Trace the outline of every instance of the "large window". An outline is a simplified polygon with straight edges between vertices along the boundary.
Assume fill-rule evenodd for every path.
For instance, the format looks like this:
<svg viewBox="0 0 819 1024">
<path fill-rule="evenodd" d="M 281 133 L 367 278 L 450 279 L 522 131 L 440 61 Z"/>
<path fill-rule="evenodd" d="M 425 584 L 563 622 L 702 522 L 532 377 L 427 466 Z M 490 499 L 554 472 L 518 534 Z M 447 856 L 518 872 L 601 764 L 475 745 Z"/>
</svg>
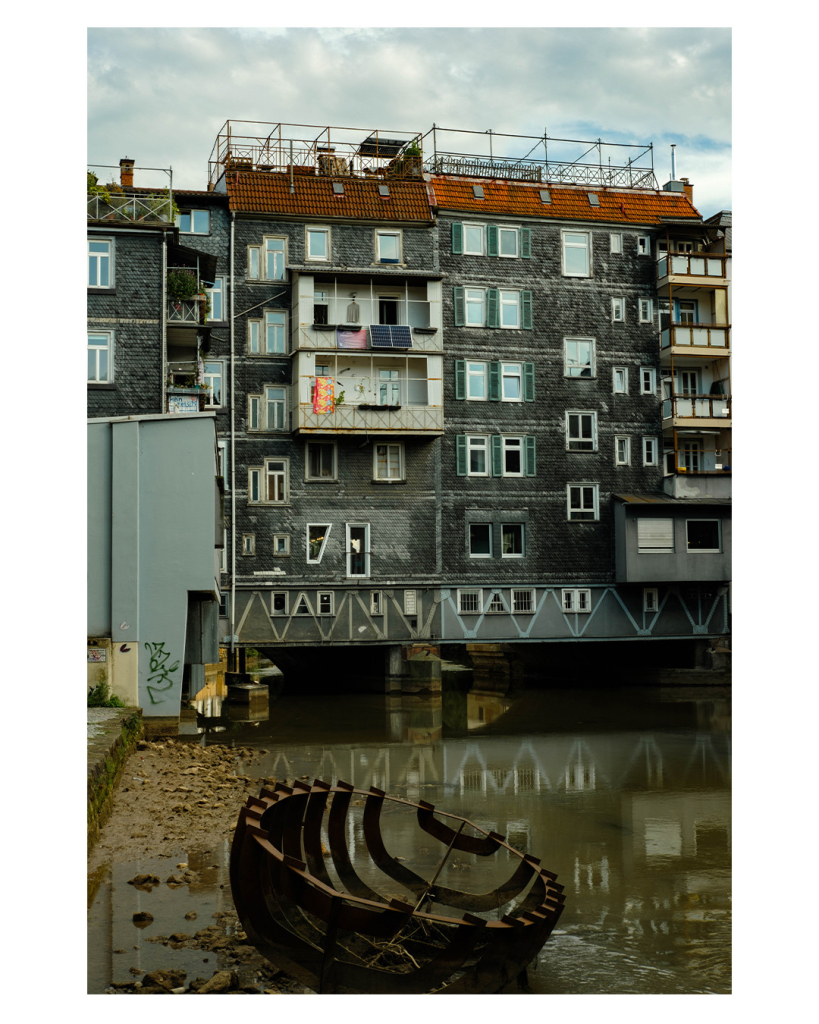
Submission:
<svg viewBox="0 0 819 1024">
<path fill-rule="evenodd" d="M 109 288 L 113 286 L 113 265 L 112 254 L 113 244 L 111 240 L 101 240 L 88 238 L 88 287 Z"/>
<path fill-rule="evenodd" d="M 478 614 L 483 610 L 482 589 L 459 589 L 457 593 L 458 605 L 458 610 L 459 614 Z"/>
<path fill-rule="evenodd" d="M 309 261 L 317 261 L 330 262 L 330 228 L 306 227 L 306 259 Z"/>
<path fill-rule="evenodd" d="M 337 474 L 336 465 L 336 445 L 332 442 L 308 442 L 307 446 L 306 469 L 306 480 L 334 480 Z"/>
<path fill-rule="evenodd" d="M 492 524 L 488 523 L 469 523 L 469 556 L 475 558 L 487 558 L 492 556 Z"/>
<path fill-rule="evenodd" d="M 402 480 L 404 476 L 404 454 L 403 443 L 386 443 L 374 445 L 374 480 L 389 481 Z"/>
<path fill-rule="evenodd" d="M 206 234 L 210 234 L 210 211 L 206 210 L 186 210 L 180 212 L 176 220 L 177 225 L 181 233 Z"/>
<path fill-rule="evenodd" d="M 282 504 L 287 502 L 288 498 L 289 459 L 266 459 L 263 466 L 248 468 L 248 500 L 250 504 Z"/>
<path fill-rule="evenodd" d="M 262 244 L 248 246 L 247 253 L 247 276 L 249 280 L 270 281 L 277 281 L 286 279 L 286 238 L 275 236 L 264 237 Z"/>
<path fill-rule="evenodd" d="M 282 355 L 286 353 L 286 310 L 265 310 L 263 320 L 255 319 L 247 320 L 247 349 L 249 355 Z"/>
<path fill-rule="evenodd" d="M 591 272 L 591 241 L 589 232 L 576 232 L 564 231 L 562 235 L 563 251 L 563 275 L 570 276 L 589 277 Z"/>
<path fill-rule="evenodd" d="M 346 568 L 348 577 L 370 577 L 370 524 L 361 524 L 347 523 L 346 528 Z"/>
<path fill-rule="evenodd" d="M 564 612 L 583 613 L 590 613 L 591 609 L 591 591 L 588 589 L 562 589 L 562 607 Z"/>
<path fill-rule="evenodd" d="M 286 429 L 287 415 L 286 388 L 282 386 L 266 386 L 263 395 L 248 395 L 248 431 L 270 431 Z"/>
<path fill-rule="evenodd" d="M 520 292 L 517 291 L 499 290 L 500 312 L 500 328 L 517 329 L 520 327 Z"/>
<path fill-rule="evenodd" d="M 533 402 L 535 398 L 535 384 L 534 363 L 510 363 L 455 360 L 455 396 L 458 400 L 519 402 L 520 401 Z"/>
<path fill-rule="evenodd" d="M 452 226 L 451 249 L 454 254 L 508 258 L 529 258 L 531 251 L 531 229 L 503 225 L 453 222 Z"/>
<path fill-rule="evenodd" d="M 521 329 L 532 330 L 532 292 L 527 290 L 512 290 L 492 288 L 464 287 L 457 286 L 453 290 L 455 326 L 486 327 L 516 330 Z"/>
<path fill-rule="evenodd" d="M 566 448 L 571 451 L 597 451 L 596 412 L 566 412 Z"/>
<path fill-rule="evenodd" d="M 701 552 L 717 552 L 721 551 L 720 536 L 720 520 L 695 519 L 686 521 L 687 550 Z"/>
<path fill-rule="evenodd" d="M 598 485 L 590 483 L 567 484 L 567 516 L 570 521 L 595 521 L 599 518 L 598 495 Z"/>
<path fill-rule="evenodd" d="M 519 436 L 494 435 L 490 437 L 483 435 L 456 435 L 456 471 L 458 476 L 492 476 L 496 477 L 529 476 L 536 476 L 536 437 L 531 435 Z"/>
<path fill-rule="evenodd" d="M 87 332 L 88 367 L 88 383 L 110 383 L 113 379 L 113 332 Z"/>
<path fill-rule="evenodd" d="M 512 614 L 532 614 L 535 609 L 535 592 L 531 589 L 511 589 Z"/>
<path fill-rule="evenodd" d="M 589 378 L 595 376 L 595 340 L 588 338 L 565 338 L 564 343 L 564 375 L 570 377 L 580 377 Z"/>
</svg>

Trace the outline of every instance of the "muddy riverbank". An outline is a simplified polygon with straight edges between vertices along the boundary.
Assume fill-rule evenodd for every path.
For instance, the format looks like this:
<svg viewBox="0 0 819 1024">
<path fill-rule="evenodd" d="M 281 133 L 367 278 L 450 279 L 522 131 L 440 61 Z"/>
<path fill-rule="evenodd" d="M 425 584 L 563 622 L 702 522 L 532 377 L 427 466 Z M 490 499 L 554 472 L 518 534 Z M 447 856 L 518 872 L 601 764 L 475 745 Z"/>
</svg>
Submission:
<svg viewBox="0 0 819 1024">
<path fill-rule="evenodd" d="M 242 805 L 263 784 L 277 781 L 259 772 L 259 761 L 267 751 L 169 739 L 155 742 L 140 741 L 128 760 L 114 798 L 113 809 L 88 860 L 88 907 L 96 901 L 101 887 L 117 884 L 111 869 L 123 861 L 135 866 L 118 885 L 129 885 L 133 893 L 132 940 L 121 933 L 108 944 L 103 956 L 116 963 L 116 969 L 100 970 L 100 978 L 110 975 L 107 987 L 89 989 L 111 993 L 167 994 L 252 993 L 302 993 L 306 991 L 270 965 L 247 941 L 233 909 L 225 866 L 225 854 Z M 89 946 L 89 960 L 96 954 Z M 94 977 L 93 961 L 88 976 Z"/>
</svg>

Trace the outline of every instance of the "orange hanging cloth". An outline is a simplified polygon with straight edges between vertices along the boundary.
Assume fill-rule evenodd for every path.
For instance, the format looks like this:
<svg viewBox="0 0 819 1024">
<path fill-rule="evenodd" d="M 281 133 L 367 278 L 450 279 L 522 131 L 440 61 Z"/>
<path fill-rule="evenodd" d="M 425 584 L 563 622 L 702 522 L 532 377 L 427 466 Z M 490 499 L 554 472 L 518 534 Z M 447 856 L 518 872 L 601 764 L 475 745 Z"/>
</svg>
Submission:
<svg viewBox="0 0 819 1024">
<path fill-rule="evenodd" d="M 334 383 L 333 378 L 325 377 L 316 377 L 313 401 L 313 411 L 318 414 L 332 412 L 334 407 Z"/>
</svg>

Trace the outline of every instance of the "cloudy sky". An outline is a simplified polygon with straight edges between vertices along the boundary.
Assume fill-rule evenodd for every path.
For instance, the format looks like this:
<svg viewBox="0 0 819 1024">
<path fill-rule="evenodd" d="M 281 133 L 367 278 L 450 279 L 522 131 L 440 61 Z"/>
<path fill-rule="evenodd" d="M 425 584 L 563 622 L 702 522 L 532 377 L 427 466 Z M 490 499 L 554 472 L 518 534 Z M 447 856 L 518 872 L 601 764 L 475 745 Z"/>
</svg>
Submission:
<svg viewBox="0 0 819 1024">
<path fill-rule="evenodd" d="M 566 138 L 654 144 L 654 168 L 661 186 L 670 176 L 670 143 L 676 143 L 677 176 L 687 176 L 695 186 L 694 201 L 704 217 L 731 206 L 731 31 L 712 28 L 91 28 L 88 32 L 88 164 L 115 165 L 126 155 L 144 167 L 173 167 L 175 188 L 206 188 L 208 159 L 218 131 L 227 119 L 280 123 L 343 126 L 401 132 L 426 132 L 434 125 L 475 131 Z M 135 184 L 158 184 L 156 174 L 138 173 Z"/>
</svg>

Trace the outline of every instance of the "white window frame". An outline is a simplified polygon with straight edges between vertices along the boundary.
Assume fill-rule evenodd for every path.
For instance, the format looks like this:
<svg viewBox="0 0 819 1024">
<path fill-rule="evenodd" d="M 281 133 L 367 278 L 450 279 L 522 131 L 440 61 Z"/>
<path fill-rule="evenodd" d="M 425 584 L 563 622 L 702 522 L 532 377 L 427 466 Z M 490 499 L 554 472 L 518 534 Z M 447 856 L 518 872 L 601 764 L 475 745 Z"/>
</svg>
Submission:
<svg viewBox="0 0 819 1024">
<path fill-rule="evenodd" d="M 615 465 L 622 466 L 626 466 L 630 465 L 631 459 L 631 454 L 630 437 L 625 435 L 615 435 L 614 441 L 615 461 Z"/>
<path fill-rule="evenodd" d="M 286 281 L 287 249 L 288 240 L 286 236 L 271 235 L 263 237 L 260 272 L 266 275 L 260 280 L 269 281 Z M 280 248 L 271 246 L 272 242 L 282 243 Z M 273 273 L 270 272 L 272 262 Z"/>
<path fill-rule="evenodd" d="M 284 385 L 265 385 L 262 395 L 248 395 L 248 432 L 273 432 L 286 431 L 288 427 L 288 388 Z M 281 426 L 270 425 L 268 413 L 270 406 L 281 409 Z M 281 392 L 281 397 L 272 397 L 271 392 Z"/>
<path fill-rule="evenodd" d="M 382 591 L 379 590 L 370 592 L 370 614 L 374 616 L 383 616 L 383 595 Z"/>
<path fill-rule="evenodd" d="M 567 520 L 574 522 L 594 522 L 599 521 L 599 484 L 590 482 L 571 482 L 566 485 L 567 511 Z M 572 490 L 580 490 L 580 504 L 572 505 Z M 592 501 L 590 506 L 586 502 L 586 495 L 583 491 L 591 490 Z"/>
<path fill-rule="evenodd" d="M 531 588 L 512 588 L 510 598 L 510 610 L 512 615 L 534 615 L 536 608 L 536 602 L 535 591 Z M 519 600 L 520 600 L 529 607 L 518 607 Z"/>
<path fill-rule="evenodd" d="M 403 260 L 403 244 L 402 231 L 399 229 L 375 229 L 375 263 L 401 264 Z M 397 255 L 395 259 L 391 257 L 382 255 L 381 239 L 386 237 L 395 238 L 396 242 Z"/>
<path fill-rule="evenodd" d="M 306 549 L 305 547 L 307 564 L 320 564 L 327 547 L 327 543 L 332 529 L 332 524 L 328 523 L 307 523 L 305 535 Z M 319 549 L 316 557 L 311 557 L 311 548 L 310 533 L 311 529 L 318 530 L 324 530 Z"/>
<path fill-rule="evenodd" d="M 525 439 L 523 435 L 517 435 L 511 436 L 503 435 L 501 443 L 501 455 L 502 475 L 505 477 L 522 477 L 526 475 L 526 460 Z M 508 470 L 507 465 L 507 452 L 517 452 L 519 456 L 519 469 L 517 472 Z"/>
<path fill-rule="evenodd" d="M 611 316 L 612 322 L 625 322 L 626 316 L 626 306 L 624 297 L 611 297 Z"/>
<path fill-rule="evenodd" d="M 318 591 L 316 598 L 317 615 L 329 615 L 331 616 L 335 614 L 334 603 L 335 591 Z M 324 602 L 326 607 L 321 607 Z"/>
<path fill-rule="evenodd" d="M 523 365 L 520 363 L 501 363 L 500 368 L 500 377 L 501 401 L 506 402 L 522 402 L 524 399 L 524 380 Z M 507 395 L 507 389 L 506 384 L 507 380 L 518 380 L 518 394 L 516 398 L 514 395 Z"/>
<path fill-rule="evenodd" d="M 206 407 L 219 408 L 224 405 L 222 398 L 224 387 L 225 364 L 224 360 L 211 360 L 206 358 L 203 362 L 203 377 L 204 383 L 208 385 L 206 401 Z M 219 400 L 217 401 L 216 389 L 213 382 L 218 379 L 219 383 Z M 216 367 L 219 369 L 207 369 L 210 367 Z"/>
<path fill-rule="evenodd" d="M 489 401 L 489 395 L 488 362 L 483 362 L 466 360 L 466 396 L 467 400 L 476 401 Z M 471 393 L 471 380 L 481 380 L 483 395 L 475 395 Z"/>
<path fill-rule="evenodd" d="M 284 557 L 290 555 L 290 534 L 274 533 L 272 539 L 272 555 L 275 557 Z M 282 549 L 278 550 L 280 542 L 282 545 Z"/>
<path fill-rule="evenodd" d="M 212 287 L 205 289 L 210 299 L 211 311 L 207 321 L 219 322 L 223 322 L 227 319 L 226 315 L 226 297 L 225 286 L 226 278 L 222 276 L 216 276 Z M 218 299 L 219 315 L 217 316 L 215 312 Z"/>
<path fill-rule="evenodd" d="M 469 327 L 486 327 L 486 322 L 487 307 L 486 298 L 486 288 L 480 288 L 464 287 L 464 326 Z M 479 321 L 470 320 L 470 308 L 474 313 L 477 309 L 480 314 Z"/>
<path fill-rule="evenodd" d="M 498 256 L 501 258 L 514 258 L 516 259 L 520 257 L 520 229 L 517 227 L 498 225 Z M 504 233 L 511 234 L 515 240 L 515 253 L 503 253 L 502 248 L 502 237 Z"/>
<path fill-rule="evenodd" d="M 524 523 L 501 523 L 501 557 L 504 559 L 516 559 L 525 557 L 526 547 L 526 531 Z M 508 552 L 504 551 L 504 531 L 513 529 L 520 530 L 520 552 Z"/>
<path fill-rule="evenodd" d="M 467 476 L 472 476 L 487 477 L 491 475 L 491 454 L 490 443 L 488 435 L 466 435 L 466 462 Z M 473 448 L 477 452 L 482 451 L 484 454 L 484 467 L 483 471 L 473 470 L 471 456 Z"/>
<path fill-rule="evenodd" d="M 217 439 L 216 445 L 217 475 L 222 477 L 226 489 L 228 489 L 228 453 L 227 449 L 228 441 L 225 439 Z"/>
<path fill-rule="evenodd" d="M 463 222 L 463 255 L 471 255 L 482 256 L 486 254 L 486 228 L 485 224 L 479 224 Z M 468 231 L 478 231 L 480 234 L 480 249 L 469 249 L 467 246 Z"/>
<path fill-rule="evenodd" d="M 279 309 L 264 309 L 263 314 L 263 329 L 260 340 L 263 344 L 260 354 L 265 355 L 286 355 L 288 347 L 288 324 L 287 311 Z"/>
<path fill-rule="evenodd" d="M 586 278 L 591 276 L 592 268 L 592 241 L 590 232 L 563 230 L 561 233 L 562 265 L 563 276 L 580 277 Z M 585 269 L 580 271 L 568 269 L 567 250 L 585 250 Z M 572 240 L 582 238 L 582 242 Z"/>
<path fill-rule="evenodd" d="M 596 339 L 590 337 L 570 336 L 564 338 L 564 376 L 576 379 L 591 379 L 596 377 Z M 571 346 L 585 344 L 589 345 L 589 362 L 580 362 L 577 357 L 577 352 L 574 353 L 574 358 L 570 358 Z M 589 373 L 584 373 L 584 369 L 588 369 Z"/>
<path fill-rule="evenodd" d="M 382 442 L 373 445 L 373 480 L 380 482 L 390 482 L 403 481 L 405 477 L 405 463 L 404 444 L 400 442 Z M 384 464 L 388 475 L 383 475 L 379 471 L 380 467 L 379 456 L 379 448 L 387 449 L 385 456 L 386 460 Z M 397 475 L 389 475 L 392 465 L 390 449 L 394 449 L 397 457 Z"/>
<path fill-rule="evenodd" d="M 637 254 L 651 257 L 651 236 L 643 234 L 637 236 Z"/>
<path fill-rule="evenodd" d="M 622 254 L 623 250 L 623 238 L 622 233 L 616 232 L 612 232 L 610 235 L 610 253 L 615 254 Z"/>
<path fill-rule="evenodd" d="M 256 552 L 255 547 L 255 533 L 242 533 L 241 550 L 241 554 L 244 556 L 255 556 Z"/>
<path fill-rule="evenodd" d="M 284 505 L 288 503 L 289 493 L 289 457 L 271 457 L 265 459 L 262 466 L 248 466 L 248 504 L 257 505 Z M 271 499 L 262 495 L 268 495 L 270 491 L 270 479 L 281 479 L 281 489 L 282 497 Z M 281 464 L 281 468 L 270 468 L 274 465 Z"/>
<path fill-rule="evenodd" d="M 310 600 L 304 591 L 298 593 L 294 606 L 293 615 L 296 616 L 313 616 L 313 609 Z"/>
<path fill-rule="evenodd" d="M 591 612 L 591 590 L 588 588 L 564 588 L 561 592 L 561 604 L 563 613 L 586 614 Z"/>
<path fill-rule="evenodd" d="M 643 588 L 643 612 L 649 614 L 656 614 L 659 610 L 659 593 L 658 588 Z"/>
<path fill-rule="evenodd" d="M 642 440 L 643 456 L 643 466 L 654 466 L 658 465 L 658 442 L 656 437 L 652 436 L 643 436 Z"/>
<path fill-rule="evenodd" d="M 598 448 L 597 413 L 589 410 L 567 410 L 565 414 L 565 441 L 567 450 L 573 452 L 596 452 Z M 584 424 L 582 419 L 576 424 L 578 431 L 574 434 L 570 433 L 573 427 L 572 417 L 590 418 L 591 432 L 591 439 L 585 436 L 583 428 Z"/>
<path fill-rule="evenodd" d="M 347 522 L 345 526 L 345 568 L 347 578 L 369 578 L 371 574 L 371 531 L 369 523 L 357 522 Z M 351 530 L 364 530 L 364 552 L 353 552 Z M 351 571 L 354 554 L 364 554 L 364 571 L 356 574 Z"/>
<path fill-rule="evenodd" d="M 306 225 L 305 230 L 305 262 L 316 262 L 331 263 L 331 228 L 328 226 Z M 325 238 L 326 255 L 315 255 L 311 253 L 311 235 L 323 234 Z"/>
<path fill-rule="evenodd" d="M 175 223 L 179 230 L 180 234 L 190 234 L 207 235 L 211 234 L 211 211 L 207 209 L 191 209 L 180 210 L 176 218 Z M 197 221 L 201 222 L 201 218 L 195 215 L 200 215 L 204 214 L 207 221 L 207 226 L 206 230 L 197 230 L 196 225 Z M 187 230 L 182 226 L 182 217 L 188 217 L 190 226 Z"/>
<path fill-rule="evenodd" d="M 650 298 L 646 298 L 638 297 L 639 322 L 645 324 L 649 324 L 653 323 L 653 300 Z"/>
<path fill-rule="evenodd" d="M 271 616 L 287 616 L 289 613 L 289 591 L 272 591 L 270 597 L 270 602 Z M 283 608 L 276 609 L 276 598 L 283 599 Z"/>
<path fill-rule="evenodd" d="M 720 553 L 723 549 L 723 540 L 722 521 L 719 519 L 701 519 L 688 519 L 685 521 L 686 529 L 686 551 L 690 554 L 699 554 Z M 700 523 L 702 522 L 711 522 L 717 524 L 717 547 L 709 548 L 691 548 L 688 532 L 690 523 Z"/>
<path fill-rule="evenodd" d="M 624 366 L 615 366 L 612 371 L 613 375 L 613 394 L 628 394 L 628 367 Z"/>
<path fill-rule="evenodd" d="M 88 370 L 88 383 L 92 384 L 105 383 L 111 383 L 114 378 L 113 374 L 114 348 L 114 331 L 87 331 L 87 350 L 89 354 L 94 353 L 94 377 L 91 373 L 90 360 Z M 100 375 L 100 353 L 105 353 L 106 371 L 104 375 Z M 92 338 L 99 339 L 105 339 L 101 342 L 92 343 Z"/>
<path fill-rule="evenodd" d="M 516 290 L 499 290 L 498 297 L 498 321 L 500 329 L 521 330 L 521 304 L 520 291 Z M 514 310 L 514 323 L 504 323 L 504 312 Z"/>
<path fill-rule="evenodd" d="M 337 481 L 338 475 L 338 461 L 337 446 L 335 442 L 319 440 L 310 440 L 305 443 L 305 454 L 304 477 L 305 481 Z M 331 472 L 327 474 L 323 473 L 314 476 L 311 471 L 311 448 L 320 446 L 324 449 L 330 449 L 331 453 Z"/>
<path fill-rule="evenodd" d="M 469 522 L 467 525 L 467 535 L 468 557 L 478 559 L 489 559 L 494 556 L 493 543 L 493 524 L 490 522 Z M 472 530 L 476 527 L 485 527 L 487 532 L 489 550 L 487 552 L 473 551 L 473 545 Z"/>
<path fill-rule="evenodd" d="M 247 320 L 247 355 L 259 355 L 264 354 L 262 351 L 262 320 L 256 318 Z"/>
<path fill-rule="evenodd" d="M 650 367 L 640 367 L 640 394 L 645 395 L 656 395 L 656 368 Z"/>
<path fill-rule="evenodd" d="M 89 288 L 114 289 L 114 239 L 99 238 L 93 235 L 87 237 L 88 247 L 88 263 L 87 276 Z M 91 244 L 107 246 L 107 250 L 91 253 Z M 100 283 L 103 265 L 107 273 L 108 283 L 104 285 Z M 93 264 L 97 283 L 91 284 L 91 268 Z"/>
<path fill-rule="evenodd" d="M 483 610 L 483 592 L 482 588 L 464 588 L 457 590 L 457 606 L 459 615 L 480 615 Z M 470 607 L 464 608 L 465 603 L 469 603 Z"/>
</svg>

